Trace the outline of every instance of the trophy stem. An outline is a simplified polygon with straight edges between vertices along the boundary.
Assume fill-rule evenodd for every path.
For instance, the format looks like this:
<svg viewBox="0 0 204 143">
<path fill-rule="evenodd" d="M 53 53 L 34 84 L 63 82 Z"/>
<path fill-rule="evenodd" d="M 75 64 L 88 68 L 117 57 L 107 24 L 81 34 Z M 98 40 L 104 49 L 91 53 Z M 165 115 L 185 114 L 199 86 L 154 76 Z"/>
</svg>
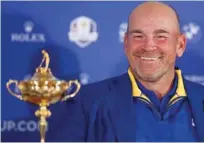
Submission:
<svg viewBox="0 0 204 143">
<path fill-rule="evenodd" d="M 45 141 L 45 134 L 47 126 L 47 122 L 45 118 L 46 117 L 41 117 L 39 122 L 40 130 L 41 139 L 41 143 L 44 143 Z"/>
<path fill-rule="evenodd" d="M 35 112 L 35 115 L 40 118 L 39 122 L 39 126 L 41 138 L 41 143 L 44 143 L 45 141 L 45 136 L 48 124 L 46 120 L 46 118 L 50 116 L 51 114 L 51 112 L 46 108 L 48 107 L 44 105 L 40 105 L 40 109 Z"/>
</svg>

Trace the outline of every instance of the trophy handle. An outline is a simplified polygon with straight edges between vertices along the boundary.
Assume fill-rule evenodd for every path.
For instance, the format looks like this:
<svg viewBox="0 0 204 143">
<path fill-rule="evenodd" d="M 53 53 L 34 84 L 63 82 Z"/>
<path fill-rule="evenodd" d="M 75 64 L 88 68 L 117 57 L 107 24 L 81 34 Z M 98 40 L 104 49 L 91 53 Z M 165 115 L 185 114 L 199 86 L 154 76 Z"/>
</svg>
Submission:
<svg viewBox="0 0 204 143">
<path fill-rule="evenodd" d="M 69 86 L 69 87 L 74 83 L 77 87 L 76 91 L 74 93 L 70 94 L 64 96 L 61 101 L 66 101 L 68 99 L 73 97 L 78 93 L 81 86 L 79 82 L 77 81 L 79 80 L 71 80 L 71 82 L 70 80 L 68 84 Z"/>
<path fill-rule="evenodd" d="M 7 82 L 6 86 L 10 94 L 14 96 L 20 100 L 23 100 L 22 96 L 13 92 L 12 90 L 11 92 L 10 85 L 13 83 L 15 83 L 16 87 L 18 83 L 18 81 L 16 80 L 11 80 L 11 79 Z"/>
</svg>

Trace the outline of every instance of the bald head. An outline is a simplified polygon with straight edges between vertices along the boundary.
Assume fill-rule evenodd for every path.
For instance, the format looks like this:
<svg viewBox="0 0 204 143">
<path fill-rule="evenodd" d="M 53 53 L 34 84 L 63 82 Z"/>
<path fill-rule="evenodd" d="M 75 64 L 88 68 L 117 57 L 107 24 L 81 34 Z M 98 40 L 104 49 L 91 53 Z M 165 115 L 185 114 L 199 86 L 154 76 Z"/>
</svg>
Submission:
<svg viewBox="0 0 204 143">
<path fill-rule="evenodd" d="M 130 14 L 128 20 L 128 32 L 131 28 L 133 24 L 134 25 L 137 21 L 145 20 L 150 22 L 151 20 L 156 19 L 154 20 L 158 19 L 158 23 L 160 23 L 160 24 L 166 21 L 167 22 L 176 30 L 180 33 L 180 26 L 179 17 L 177 13 L 174 9 L 174 8 L 170 6 L 160 2 L 144 2 L 135 8 Z"/>
</svg>

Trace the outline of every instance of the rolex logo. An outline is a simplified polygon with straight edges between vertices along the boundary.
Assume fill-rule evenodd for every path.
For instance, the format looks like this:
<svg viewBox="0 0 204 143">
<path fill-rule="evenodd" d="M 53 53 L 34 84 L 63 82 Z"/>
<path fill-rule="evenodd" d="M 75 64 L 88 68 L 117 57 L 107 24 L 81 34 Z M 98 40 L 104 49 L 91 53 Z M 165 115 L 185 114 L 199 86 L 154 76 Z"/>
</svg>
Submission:
<svg viewBox="0 0 204 143">
<path fill-rule="evenodd" d="M 31 21 L 27 21 L 26 23 L 25 21 L 24 27 L 25 31 L 29 33 L 33 30 L 34 25 Z"/>
</svg>

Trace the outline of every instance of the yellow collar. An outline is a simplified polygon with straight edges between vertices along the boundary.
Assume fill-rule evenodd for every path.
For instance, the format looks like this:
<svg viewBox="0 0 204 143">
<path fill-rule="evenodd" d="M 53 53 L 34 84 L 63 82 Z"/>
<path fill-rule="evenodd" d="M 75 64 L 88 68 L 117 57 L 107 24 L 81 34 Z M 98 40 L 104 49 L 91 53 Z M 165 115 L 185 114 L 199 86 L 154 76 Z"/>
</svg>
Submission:
<svg viewBox="0 0 204 143">
<path fill-rule="evenodd" d="M 129 67 L 128 72 L 128 74 L 131 81 L 132 87 L 132 95 L 135 97 L 142 97 L 148 100 L 149 101 L 151 101 L 147 98 L 148 97 L 144 95 L 139 88 L 136 82 L 136 80 L 133 75 L 133 74 L 130 69 Z M 181 97 L 182 95 L 182 97 L 187 96 L 186 92 L 184 87 L 183 80 L 181 72 L 181 70 L 175 70 L 178 77 L 178 83 L 176 91 L 175 96 L 173 96 L 171 100 L 170 101 L 170 102 L 175 98 L 179 96 Z"/>
</svg>

